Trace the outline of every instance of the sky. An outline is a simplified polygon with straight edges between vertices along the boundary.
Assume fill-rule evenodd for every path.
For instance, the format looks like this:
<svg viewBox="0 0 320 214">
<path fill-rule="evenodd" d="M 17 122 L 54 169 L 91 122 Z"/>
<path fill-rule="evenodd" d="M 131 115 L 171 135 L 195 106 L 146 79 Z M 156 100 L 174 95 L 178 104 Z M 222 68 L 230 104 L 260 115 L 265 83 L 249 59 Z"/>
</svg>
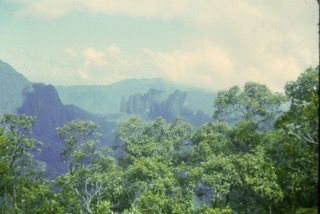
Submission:
<svg viewBox="0 0 320 214">
<path fill-rule="evenodd" d="M 213 91 L 224 90 L 235 85 L 242 85 L 250 81 L 266 84 L 274 91 L 282 91 L 286 82 L 295 80 L 308 67 L 318 65 L 318 32 L 319 8 L 316 0 L 195 0 L 43 0 L 0 0 L 0 59 L 8 63 L 31 81 L 57 85 L 104 85 L 131 78 L 161 78 L 176 83 L 202 88 Z"/>
</svg>

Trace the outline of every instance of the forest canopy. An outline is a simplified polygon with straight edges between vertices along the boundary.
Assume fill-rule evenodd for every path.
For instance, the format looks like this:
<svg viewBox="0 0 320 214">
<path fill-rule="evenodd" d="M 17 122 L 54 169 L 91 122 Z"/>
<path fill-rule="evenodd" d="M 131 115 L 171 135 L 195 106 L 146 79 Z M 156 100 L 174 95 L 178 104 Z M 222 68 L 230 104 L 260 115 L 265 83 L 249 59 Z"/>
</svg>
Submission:
<svg viewBox="0 0 320 214">
<path fill-rule="evenodd" d="M 91 121 L 74 120 L 56 129 L 57 136 L 64 142 L 60 154 L 60 160 L 67 165 L 68 171 L 51 180 L 44 176 L 44 164 L 32 157 L 36 151 L 41 149 L 41 143 L 30 136 L 36 118 L 21 114 L 5 114 L 0 121 L 0 213 L 195 213 L 317 213 L 319 122 L 319 67 L 306 69 L 296 81 L 288 82 L 285 87 L 285 94 L 274 93 L 265 85 L 253 82 L 246 83 L 243 88 L 236 86 L 224 91 L 219 91 L 214 103 L 215 111 L 213 112 L 214 122 L 209 121 L 196 129 L 182 119 L 177 117 L 171 123 L 160 117 L 152 121 L 146 121 L 139 117 L 135 116 L 119 124 L 115 132 L 114 149 L 121 150 L 121 156 L 116 160 L 112 155 L 111 148 L 104 148 L 101 143 L 102 134 L 97 124 Z"/>
</svg>

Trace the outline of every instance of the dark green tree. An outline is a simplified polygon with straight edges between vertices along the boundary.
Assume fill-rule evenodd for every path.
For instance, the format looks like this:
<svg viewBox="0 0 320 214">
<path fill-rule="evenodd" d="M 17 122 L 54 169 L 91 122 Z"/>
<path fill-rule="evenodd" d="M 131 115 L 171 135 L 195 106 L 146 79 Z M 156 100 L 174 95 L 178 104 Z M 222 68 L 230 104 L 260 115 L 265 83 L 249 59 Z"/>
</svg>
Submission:
<svg viewBox="0 0 320 214">
<path fill-rule="evenodd" d="M 300 75 L 296 81 L 288 82 L 285 87 L 286 94 L 289 104 L 289 110 L 282 115 L 277 121 L 275 125 L 277 129 L 270 137 L 272 144 L 270 151 L 270 155 L 274 162 L 277 172 L 279 182 L 284 192 L 284 198 L 283 203 L 279 206 L 279 210 L 284 209 L 296 212 L 298 208 L 308 208 L 317 206 L 318 196 L 317 197 L 318 181 L 318 167 L 319 123 L 319 67 L 315 68 L 308 68 Z"/>
<path fill-rule="evenodd" d="M 191 152 L 193 163 L 193 167 L 190 168 L 189 174 L 195 185 L 195 196 L 198 200 L 199 206 L 209 206 L 215 208 L 231 208 L 239 212 L 250 213 L 259 210 L 260 213 L 267 212 L 272 209 L 272 204 L 276 203 L 282 199 L 282 192 L 277 182 L 276 174 L 271 162 L 265 153 L 265 151 L 262 134 L 255 130 L 247 129 L 248 123 L 243 120 L 233 128 L 223 123 L 218 123 L 214 124 L 210 123 L 204 125 L 195 132 L 192 138 L 193 146 Z"/>
<path fill-rule="evenodd" d="M 237 86 L 232 87 L 226 91 L 219 91 L 214 103 L 215 107 L 214 117 L 219 121 L 215 124 L 209 123 L 202 126 L 195 132 L 192 138 L 193 146 L 191 152 L 194 167 L 190 169 L 190 174 L 195 183 L 195 194 L 202 202 L 207 201 L 204 205 L 220 208 L 230 207 L 239 212 L 250 213 L 255 211 L 264 212 L 268 212 L 272 210 L 272 205 L 281 200 L 283 196 L 282 192 L 277 182 L 277 178 L 271 161 L 266 154 L 266 141 L 265 136 L 273 127 L 274 122 L 281 112 L 281 106 L 285 101 L 284 96 L 278 93 L 274 93 L 266 86 L 258 83 L 247 82 L 242 90 Z"/>
<path fill-rule="evenodd" d="M 191 125 L 181 120 L 181 118 L 177 118 L 171 123 L 167 123 L 163 118 L 158 118 L 151 122 L 147 122 L 137 117 L 133 117 L 124 123 L 120 124 L 116 132 L 117 140 L 117 145 L 124 149 L 125 154 L 120 160 L 121 165 L 125 171 L 124 184 L 124 191 L 123 201 L 128 202 L 122 206 L 134 212 L 147 213 L 169 213 L 180 212 L 187 213 L 187 210 L 191 210 L 191 191 L 187 190 L 187 186 L 182 175 L 186 173 L 186 161 L 188 161 L 187 148 L 192 129 Z"/>
<path fill-rule="evenodd" d="M 96 149 L 102 134 L 98 127 L 94 122 L 90 121 L 73 120 L 61 128 L 57 128 L 56 131 L 58 135 L 64 142 L 64 146 L 60 153 L 60 157 L 61 161 L 66 162 L 68 166 L 68 170 L 71 176 L 79 169 L 87 166 L 92 164 L 98 157 L 96 153 L 97 151 Z"/>
<path fill-rule="evenodd" d="M 57 128 L 57 133 L 64 141 L 64 147 L 60 154 L 61 160 L 68 163 L 68 172 L 58 177 L 56 181 L 61 190 L 60 194 L 58 195 L 60 203 L 64 210 L 64 212 L 79 213 L 85 212 L 88 213 L 92 213 L 107 212 L 105 211 L 111 212 L 118 202 L 116 196 L 120 194 L 121 190 L 122 172 L 121 168 L 117 167 L 114 160 L 107 149 L 103 148 L 97 148 L 102 134 L 95 123 L 90 121 L 86 121 L 74 120 L 65 125 L 61 128 Z"/>
<path fill-rule="evenodd" d="M 256 129 L 262 130 L 270 128 L 273 124 L 276 118 L 281 112 L 281 106 L 285 100 L 284 96 L 279 93 L 274 93 L 265 85 L 253 82 L 249 82 L 245 84 L 243 91 L 237 86 L 232 87 L 226 91 L 219 91 L 217 97 L 214 102 L 215 109 L 214 116 L 218 120 L 227 122 L 233 125 L 242 120 L 244 120 L 254 125 Z"/>
<path fill-rule="evenodd" d="M 1 178 L 0 185 L 0 205 L 2 213 L 35 213 L 42 209 L 42 203 L 48 200 L 49 192 L 49 183 L 40 177 L 41 169 L 38 168 L 39 164 L 33 160 L 32 152 L 39 150 L 40 142 L 34 139 L 30 138 L 32 128 L 35 122 L 35 118 L 22 114 L 6 114 L 1 118 L 0 122 L 2 129 L 0 129 L 0 163 L 1 167 L 0 174 Z"/>
</svg>

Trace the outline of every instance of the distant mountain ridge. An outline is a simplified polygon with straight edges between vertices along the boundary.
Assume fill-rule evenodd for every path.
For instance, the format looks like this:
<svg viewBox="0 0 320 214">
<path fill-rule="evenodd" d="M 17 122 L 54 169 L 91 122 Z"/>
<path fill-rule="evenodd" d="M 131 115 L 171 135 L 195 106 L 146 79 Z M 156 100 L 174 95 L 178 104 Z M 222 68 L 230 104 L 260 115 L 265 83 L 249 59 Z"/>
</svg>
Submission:
<svg viewBox="0 0 320 214">
<path fill-rule="evenodd" d="M 88 111 L 103 115 L 120 113 L 121 107 L 121 102 L 125 99 L 129 99 L 130 96 L 134 94 L 146 94 L 151 89 L 162 91 L 168 95 L 177 90 L 188 92 L 188 98 L 190 101 L 190 107 L 194 112 L 203 111 L 205 114 L 212 115 L 213 111 L 213 101 L 217 93 L 207 91 L 203 89 L 194 88 L 187 86 L 179 85 L 160 79 L 149 79 L 143 78 L 141 79 L 131 79 L 125 80 L 109 85 L 95 86 L 97 85 L 67 86 L 56 86 L 58 92 L 61 99 L 64 104 L 74 104 Z"/>
<path fill-rule="evenodd" d="M 6 113 L 18 113 L 36 117 L 37 121 L 33 129 L 33 137 L 43 142 L 42 152 L 39 154 L 35 154 L 37 159 L 46 163 L 48 167 L 46 171 L 54 175 L 65 170 L 65 165 L 59 161 L 59 153 L 62 147 L 62 142 L 55 133 L 55 129 L 64 125 L 73 119 L 88 120 L 96 122 L 100 127 L 104 134 L 102 143 L 111 145 L 113 142 L 113 132 L 118 122 L 127 119 L 131 114 L 135 114 L 151 120 L 160 116 L 165 118 L 170 121 L 176 116 L 181 116 L 196 127 L 210 120 L 213 110 L 212 105 L 215 94 L 204 90 L 178 85 L 159 79 L 134 79 L 126 80 L 106 86 L 58 86 L 48 85 L 41 83 L 32 83 L 8 64 L 0 60 L 0 117 Z"/>
</svg>

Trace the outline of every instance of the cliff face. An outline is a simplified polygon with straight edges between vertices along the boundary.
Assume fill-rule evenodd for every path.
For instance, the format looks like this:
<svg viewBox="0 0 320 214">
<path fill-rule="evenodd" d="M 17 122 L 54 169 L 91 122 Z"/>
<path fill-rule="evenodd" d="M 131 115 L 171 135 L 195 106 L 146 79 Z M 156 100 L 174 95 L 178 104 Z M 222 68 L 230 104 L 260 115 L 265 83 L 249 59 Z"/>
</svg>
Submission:
<svg viewBox="0 0 320 214">
<path fill-rule="evenodd" d="M 109 85 L 74 86 L 56 86 L 58 92 L 61 99 L 64 104 L 74 104 L 90 112 L 106 115 L 111 114 L 115 114 L 119 113 L 119 107 L 121 106 L 122 98 L 123 97 L 129 98 L 130 95 L 135 94 L 143 94 L 147 93 L 149 89 L 153 88 L 158 90 L 169 91 L 174 91 L 173 86 L 167 82 L 160 79 L 132 79 L 130 80 L 125 80 Z M 122 111 L 125 112 L 126 110 Z"/>
<path fill-rule="evenodd" d="M 183 92 L 178 90 L 174 91 L 173 93 L 168 95 L 163 91 L 151 89 L 145 94 L 135 94 L 131 95 L 126 103 L 122 102 L 121 108 L 120 110 L 125 113 L 130 114 L 136 114 L 146 118 L 153 119 L 160 116 L 168 120 L 172 120 L 176 116 L 181 116 L 183 117 L 190 114 L 191 116 L 193 113 L 187 92 Z"/>
<path fill-rule="evenodd" d="M 67 122 L 67 117 L 65 109 L 55 89 L 52 85 L 39 84 L 33 84 L 33 91 L 25 93 L 25 100 L 22 106 L 18 109 L 18 113 L 23 113 L 27 115 L 31 115 L 36 117 L 37 121 L 34 127 L 33 133 L 41 141 L 56 140 L 56 136 L 53 132 L 56 128 L 61 126 Z"/>
<path fill-rule="evenodd" d="M 61 127 L 70 121 L 75 119 L 86 120 L 92 120 L 101 126 L 103 131 L 105 134 L 105 140 L 110 134 L 110 130 L 114 129 L 115 125 L 106 121 L 102 118 L 91 114 L 73 105 L 64 106 L 61 101 L 56 90 L 52 85 L 48 85 L 37 83 L 32 86 L 33 90 L 25 93 L 25 100 L 22 106 L 18 109 L 17 113 L 24 114 L 36 117 L 36 122 L 33 128 L 33 137 L 44 143 L 40 154 L 35 154 L 36 158 L 48 164 L 54 171 L 61 172 L 65 170 L 65 165 L 59 161 L 59 154 L 63 145 L 61 140 L 58 137 L 55 132 L 56 128 Z"/>
<path fill-rule="evenodd" d="M 55 132 L 55 128 L 62 126 L 67 122 L 65 110 L 53 86 L 49 85 L 39 84 L 33 84 L 33 90 L 29 92 L 25 93 L 25 100 L 22 106 L 18 109 L 17 113 L 36 117 L 36 122 L 33 128 L 33 137 L 40 141 L 44 143 L 42 147 L 41 153 L 36 153 L 35 156 L 37 160 L 44 161 L 50 168 L 52 167 L 51 171 L 64 171 L 64 166 L 59 160 L 59 153 L 62 147 L 62 144 Z"/>
<path fill-rule="evenodd" d="M 17 72 L 8 64 L 0 60 L 0 116 L 6 113 L 14 112 L 23 104 L 24 100 L 24 95 L 23 95 L 25 91 L 29 91 L 31 89 L 31 85 L 25 77 Z"/>
<path fill-rule="evenodd" d="M 128 102 L 130 96 L 139 94 L 143 95 L 148 94 L 149 90 L 155 90 L 165 92 L 166 97 L 175 92 L 177 89 L 188 93 L 188 99 L 192 105 L 192 110 L 195 112 L 200 110 L 209 115 L 213 114 L 213 108 L 212 104 L 215 97 L 215 92 L 208 92 L 204 90 L 176 84 L 160 79 L 128 79 L 108 85 L 89 85 L 71 86 L 56 86 L 58 92 L 61 99 L 64 104 L 73 104 L 89 112 L 104 115 L 117 114 L 120 112 L 127 112 L 126 106 L 126 102 Z"/>
<path fill-rule="evenodd" d="M 136 114 L 146 116 L 151 116 L 151 117 L 157 114 L 161 111 L 162 106 L 161 106 L 165 99 L 166 99 L 166 95 L 165 92 L 159 90 L 151 89 L 145 94 L 136 94 L 130 95 L 128 101 L 124 104 L 122 104 L 122 112 L 130 114 Z"/>
<path fill-rule="evenodd" d="M 41 83 L 37 83 L 32 85 L 32 90 L 25 93 L 25 100 L 22 106 L 18 109 L 17 113 L 36 117 L 36 122 L 33 128 L 33 137 L 44 143 L 40 154 L 35 154 L 36 158 L 47 163 L 51 171 L 61 172 L 65 171 L 66 167 L 64 164 L 59 161 L 59 154 L 63 145 L 61 140 L 58 138 L 55 129 L 63 126 L 70 121 L 75 119 L 84 120 L 91 120 L 97 123 L 101 128 L 105 134 L 104 138 L 105 142 L 111 134 L 111 130 L 114 130 L 115 124 L 109 122 L 98 116 L 89 113 L 73 105 L 64 106 L 61 101 L 55 88 L 51 85 L 46 85 Z"/>
<path fill-rule="evenodd" d="M 24 114 L 36 117 L 36 122 L 33 128 L 33 138 L 43 142 L 42 151 L 34 154 L 36 159 L 45 162 L 48 167 L 48 171 L 53 176 L 66 170 L 66 167 L 63 163 L 59 161 L 59 154 L 63 145 L 55 132 L 56 128 L 61 127 L 70 121 L 75 119 L 84 120 L 90 120 L 95 122 L 100 126 L 102 131 L 104 134 L 102 141 L 105 144 L 111 144 L 113 140 L 112 132 L 115 128 L 115 124 L 108 121 L 103 117 L 89 113 L 74 105 L 63 105 L 54 86 L 40 83 L 32 84 L 22 75 L 16 71 L 9 65 L 0 60 L 0 117 L 7 113 L 13 113 Z"/>
<path fill-rule="evenodd" d="M 163 106 L 164 111 L 162 112 L 165 114 L 165 118 L 172 119 L 176 116 L 180 116 L 185 117 L 189 115 L 193 115 L 192 107 L 190 102 L 189 97 L 187 92 L 184 92 L 177 90 L 173 93 L 172 93 L 164 103 Z"/>
</svg>

